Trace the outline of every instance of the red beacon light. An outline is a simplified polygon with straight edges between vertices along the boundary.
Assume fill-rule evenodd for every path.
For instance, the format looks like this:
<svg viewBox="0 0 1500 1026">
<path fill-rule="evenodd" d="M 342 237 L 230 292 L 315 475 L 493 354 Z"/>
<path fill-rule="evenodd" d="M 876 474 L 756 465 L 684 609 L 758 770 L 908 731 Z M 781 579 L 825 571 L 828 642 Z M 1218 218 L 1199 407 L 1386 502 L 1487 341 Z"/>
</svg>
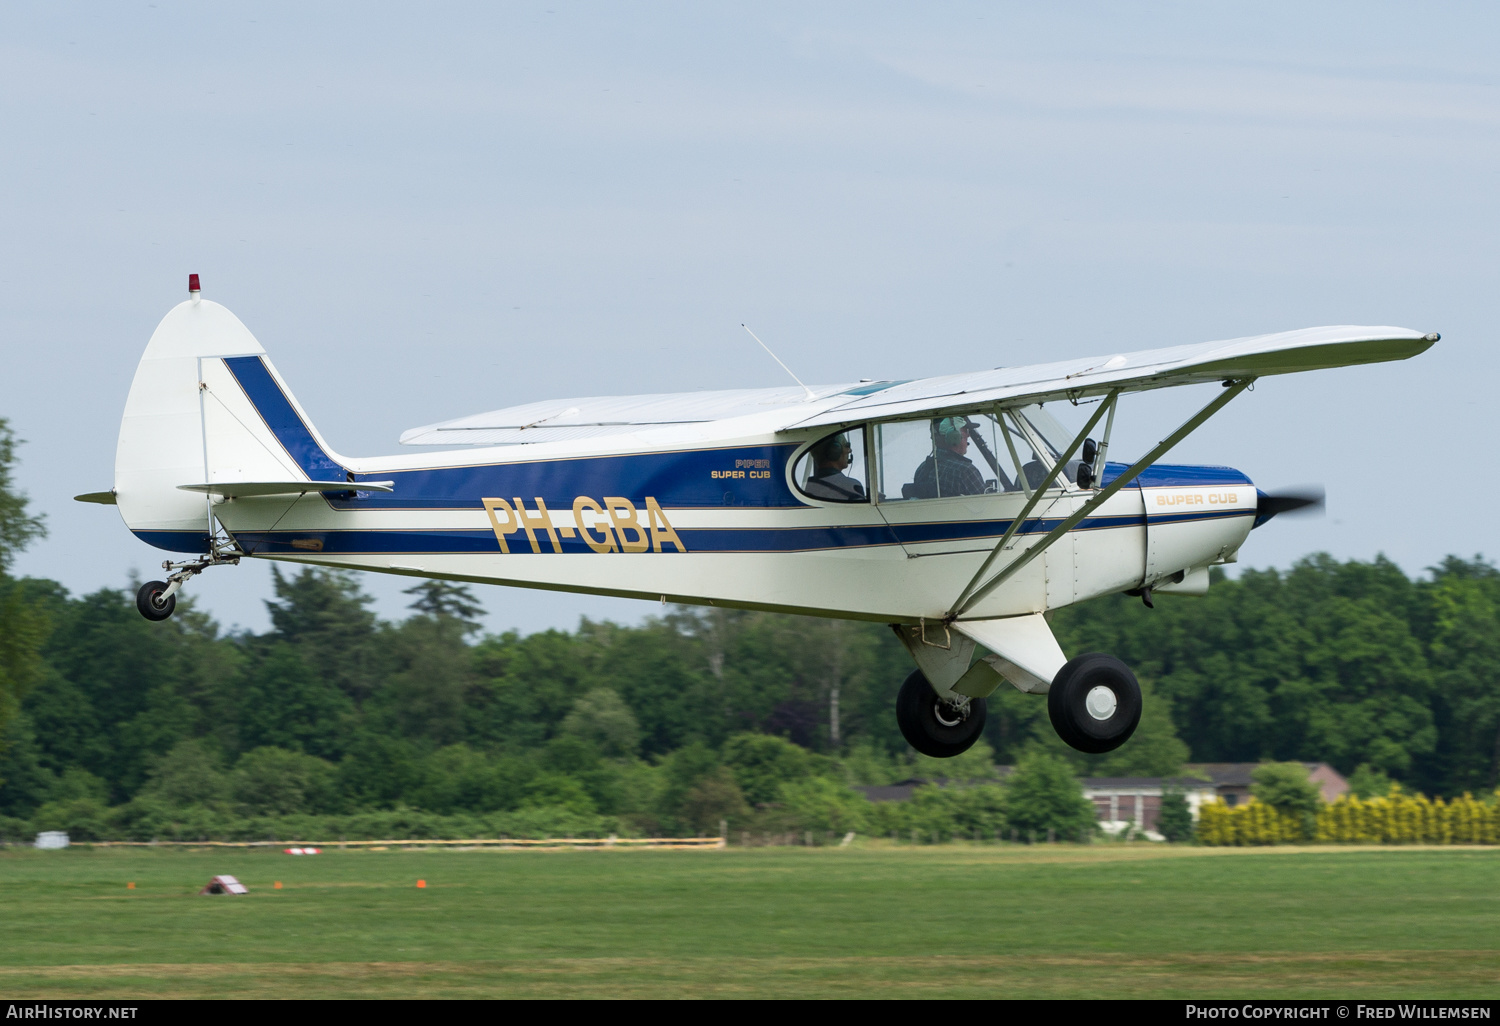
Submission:
<svg viewBox="0 0 1500 1026">
<path fill-rule="evenodd" d="M 200 277 L 198 273 L 190 273 L 188 286 L 191 299 L 198 299 L 201 292 Z"/>
</svg>

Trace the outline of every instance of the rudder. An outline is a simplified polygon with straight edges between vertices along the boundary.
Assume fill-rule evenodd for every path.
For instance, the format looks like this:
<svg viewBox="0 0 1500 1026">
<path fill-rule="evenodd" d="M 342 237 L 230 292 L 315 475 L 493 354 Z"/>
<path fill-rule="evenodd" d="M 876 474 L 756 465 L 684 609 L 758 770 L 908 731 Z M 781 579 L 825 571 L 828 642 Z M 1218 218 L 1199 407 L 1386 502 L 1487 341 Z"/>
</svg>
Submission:
<svg viewBox="0 0 1500 1026">
<path fill-rule="evenodd" d="M 175 551 L 202 552 L 209 548 L 211 498 L 203 493 L 180 490 L 181 485 L 241 481 L 287 481 L 343 477 L 343 469 L 318 438 L 266 359 L 264 349 L 233 312 L 219 304 L 201 299 L 195 288 L 190 299 L 171 309 L 155 330 L 138 365 L 126 403 L 116 454 L 114 492 L 121 515 L 130 531 L 154 546 Z M 266 414 L 246 389 L 251 380 L 278 400 Z M 290 429 L 294 420 L 305 443 L 298 446 L 299 432 Z"/>
</svg>

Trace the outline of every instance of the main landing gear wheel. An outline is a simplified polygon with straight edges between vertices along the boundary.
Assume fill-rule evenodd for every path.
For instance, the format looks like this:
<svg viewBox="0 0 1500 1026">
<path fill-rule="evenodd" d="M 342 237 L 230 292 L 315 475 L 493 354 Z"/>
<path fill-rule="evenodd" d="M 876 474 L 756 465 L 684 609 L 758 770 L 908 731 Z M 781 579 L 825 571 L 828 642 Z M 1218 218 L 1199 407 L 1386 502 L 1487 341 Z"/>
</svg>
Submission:
<svg viewBox="0 0 1500 1026">
<path fill-rule="evenodd" d="M 1061 669 L 1053 681 L 1047 696 L 1049 717 L 1057 734 L 1071 747 L 1084 753 L 1097 754 L 1112 751 L 1128 740 L 1138 725 L 1142 709 L 1142 698 L 1139 684 L 1129 667 L 1119 660 L 1106 654 L 1092 653 L 1075 657 Z"/>
<path fill-rule="evenodd" d="M 923 754 L 938 758 L 947 758 L 959 755 L 970 748 L 982 733 L 986 717 L 986 701 L 981 698 L 969 698 L 957 704 L 940 699 L 920 670 L 915 670 L 907 677 L 900 690 L 896 706 L 898 724 L 903 735 L 912 747 Z"/>
<path fill-rule="evenodd" d="M 176 598 L 175 594 L 163 596 L 168 586 L 165 582 L 151 581 L 142 585 L 136 595 L 137 607 L 142 616 L 151 621 L 161 621 L 171 617 L 175 608 Z"/>
</svg>

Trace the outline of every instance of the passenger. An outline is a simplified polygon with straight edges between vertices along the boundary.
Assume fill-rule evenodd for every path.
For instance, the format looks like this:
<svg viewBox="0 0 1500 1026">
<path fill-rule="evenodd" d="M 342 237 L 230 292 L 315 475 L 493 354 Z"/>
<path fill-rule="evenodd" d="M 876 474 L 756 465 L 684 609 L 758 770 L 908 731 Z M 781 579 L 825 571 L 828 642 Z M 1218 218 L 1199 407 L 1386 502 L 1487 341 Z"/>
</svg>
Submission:
<svg viewBox="0 0 1500 1026">
<path fill-rule="evenodd" d="M 934 452 L 918 466 L 912 485 L 902 490 L 911 498 L 932 498 L 985 493 L 987 487 L 981 473 L 965 455 L 969 445 L 969 425 L 966 417 L 947 417 L 933 420 L 931 426 Z"/>
<path fill-rule="evenodd" d="M 803 491 L 811 497 L 838 502 L 865 502 L 867 498 L 863 484 L 843 473 L 852 463 L 852 446 L 846 434 L 837 434 L 819 441 L 810 450 L 814 466 L 810 477 L 803 487 Z"/>
</svg>

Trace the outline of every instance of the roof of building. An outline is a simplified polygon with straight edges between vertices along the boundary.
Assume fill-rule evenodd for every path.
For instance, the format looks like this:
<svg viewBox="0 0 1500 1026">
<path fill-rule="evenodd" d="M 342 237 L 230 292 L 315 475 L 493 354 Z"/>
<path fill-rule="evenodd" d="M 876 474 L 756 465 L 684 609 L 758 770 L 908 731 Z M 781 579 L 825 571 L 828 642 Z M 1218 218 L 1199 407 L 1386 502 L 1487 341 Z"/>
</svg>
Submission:
<svg viewBox="0 0 1500 1026">
<path fill-rule="evenodd" d="M 908 800 L 916 789 L 923 786 L 934 785 L 940 787 L 966 787 L 996 784 L 1007 775 L 1011 766 L 996 767 L 999 772 L 997 778 L 972 779 L 928 778 L 911 778 L 887 785 L 855 785 L 852 789 L 863 794 L 871 801 L 901 801 Z"/>
<path fill-rule="evenodd" d="M 904 801 L 910 799 L 916 788 L 926 782 L 920 781 L 909 781 L 892 785 L 874 786 L 855 786 L 853 789 L 864 794 L 867 799 L 873 802 L 896 801 Z"/>
<path fill-rule="evenodd" d="M 1202 773 L 1216 786 L 1226 786 L 1249 787 L 1252 783 L 1252 774 L 1263 763 L 1253 762 L 1240 763 L 1204 763 L 1186 764 L 1183 769 L 1189 773 Z M 1324 762 L 1301 762 L 1310 774 L 1323 769 L 1328 774 L 1338 774 Z"/>
<path fill-rule="evenodd" d="M 1158 777 L 1090 777 L 1081 779 L 1083 786 L 1087 788 L 1105 789 L 1114 788 L 1157 788 L 1166 787 L 1187 790 L 1208 789 L 1215 786 L 1209 781 L 1194 777 L 1183 776 L 1166 778 Z"/>
</svg>

